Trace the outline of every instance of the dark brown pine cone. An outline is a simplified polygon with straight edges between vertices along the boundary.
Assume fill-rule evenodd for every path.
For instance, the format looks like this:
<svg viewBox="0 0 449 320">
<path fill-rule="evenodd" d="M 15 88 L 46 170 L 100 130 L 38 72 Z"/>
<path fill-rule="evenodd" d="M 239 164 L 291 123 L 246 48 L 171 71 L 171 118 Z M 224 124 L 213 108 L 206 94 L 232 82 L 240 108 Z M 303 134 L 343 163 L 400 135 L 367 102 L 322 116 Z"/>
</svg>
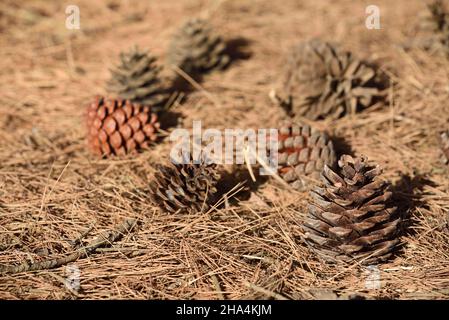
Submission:
<svg viewBox="0 0 449 320">
<path fill-rule="evenodd" d="M 153 142 L 157 139 L 156 133 L 159 128 L 159 124 L 157 120 L 157 115 L 153 113 L 150 106 L 142 106 L 138 104 L 134 104 L 129 101 L 122 100 L 106 99 L 102 97 L 97 97 L 94 102 L 89 105 L 87 115 L 88 145 L 90 150 L 94 153 L 100 156 L 121 155 L 143 148 L 147 148 Z"/>
<path fill-rule="evenodd" d="M 377 178 L 381 172 L 379 166 L 369 166 L 365 157 L 358 157 L 354 158 L 348 155 L 343 155 L 338 162 L 339 169 L 336 173 L 326 166 L 322 174 L 324 185 L 315 188 L 311 193 L 312 199 L 309 206 L 309 216 L 303 223 L 305 239 L 313 251 L 326 261 L 335 262 L 342 261 L 349 262 L 356 260 L 369 264 L 385 261 L 391 256 L 394 249 L 399 245 L 398 232 L 398 226 L 401 220 L 396 214 L 396 210 L 391 201 L 392 194 L 388 189 L 389 184 Z"/>
<path fill-rule="evenodd" d="M 152 202 L 168 212 L 172 213 L 176 212 L 195 213 L 207 212 L 216 201 L 217 184 L 220 179 L 220 175 L 218 172 L 215 164 L 206 164 L 203 162 L 196 164 L 192 162 L 185 164 L 174 164 L 170 162 L 168 165 L 158 167 L 154 179 L 150 185 Z"/>
<path fill-rule="evenodd" d="M 225 53 L 226 47 L 225 43 L 218 35 L 214 34 L 207 21 L 196 18 L 188 21 L 175 33 L 169 46 L 168 53 L 168 62 L 178 67 L 188 74 L 204 73 L 213 70 L 222 69 L 228 65 L 230 61 L 230 57 Z"/>
<path fill-rule="evenodd" d="M 170 95 L 167 89 L 163 85 L 159 75 L 162 68 L 156 64 L 156 58 L 150 55 L 146 52 L 141 51 L 136 47 L 126 53 L 122 52 L 120 55 L 120 64 L 111 70 L 111 78 L 106 86 L 108 90 L 120 98 L 144 105 L 148 105 L 154 108 L 163 109 L 168 102 Z"/>
<path fill-rule="evenodd" d="M 294 116 L 303 117 L 313 120 L 329 118 L 334 119 L 341 117 L 346 114 L 353 114 L 372 105 L 375 97 L 382 97 L 380 75 L 377 70 L 365 63 L 355 58 L 351 53 L 342 51 L 327 43 L 316 40 L 298 44 L 292 51 L 287 62 L 284 84 L 281 96 L 281 102 Z"/>
</svg>

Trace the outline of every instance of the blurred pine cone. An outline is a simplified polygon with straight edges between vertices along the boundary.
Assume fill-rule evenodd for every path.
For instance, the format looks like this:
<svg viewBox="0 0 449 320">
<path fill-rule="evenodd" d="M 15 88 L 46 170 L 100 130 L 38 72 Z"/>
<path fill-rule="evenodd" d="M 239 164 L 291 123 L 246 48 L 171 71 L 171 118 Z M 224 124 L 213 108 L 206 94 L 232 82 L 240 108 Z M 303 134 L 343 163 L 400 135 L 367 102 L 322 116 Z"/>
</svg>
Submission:
<svg viewBox="0 0 449 320">
<path fill-rule="evenodd" d="M 325 164 L 333 168 L 336 163 L 336 157 L 333 144 L 326 134 L 307 125 L 297 124 L 286 124 L 279 129 L 278 144 L 278 157 L 279 173 L 284 180 L 292 185 L 292 187 L 298 190 L 302 190 L 309 184 L 306 177 L 318 180 Z"/>
<path fill-rule="evenodd" d="M 296 116 L 304 117 L 313 120 L 328 118 L 335 119 L 347 114 L 356 112 L 373 104 L 374 98 L 382 96 L 380 91 L 381 83 L 379 75 L 374 68 L 353 57 L 351 53 L 339 50 L 328 43 L 317 40 L 313 40 L 308 42 L 300 44 L 293 49 L 288 59 L 283 92 L 282 103 Z"/>
<path fill-rule="evenodd" d="M 211 28 L 205 20 L 196 18 L 188 21 L 174 35 L 169 46 L 168 53 L 168 62 L 178 67 L 189 75 L 206 72 L 216 69 L 222 69 L 227 66 L 230 61 L 230 57 L 225 52 L 226 46 L 222 39 L 218 35 L 214 34 Z"/>
<path fill-rule="evenodd" d="M 136 46 L 128 52 L 120 54 L 120 64 L 111 70 L 111 78 L 107 84 L 108 91 L 115 94 L 120 98 L 144 105 L 152 106 L 155 112 L 155 108 L 161 109 L 168 101 L 170 96 L 166 88 L 164 88 L 161 80 L 159 74 L 162 68 L 156 65 L 156 58 L 145 52 L 140 51 Z"/>
<path fill-rule="evenodd" d="M 106 99 L 102 97 L 97 97 L 93 103 L 88 107 L 87 118 L 88 142 L 89 149 L 94 153 L 101 156 L 118 155 L 122 155 L 141 148 L 147 148 L 151 142 L 157 139 L 156 133 L 159 127 L 157 120 L 157 115 L 153 113 L 151 107 L 132 103 L 128 100 L 122 100 Z"/>
<path fill-rule="evenodd" d="M 444 132 L 440 134 L 441 142 L 442 155 L 441 159 L 444 164 L 448 164 L 449 162 L 449 130 Z"/>
<path fill-rule="evenodd" d="M 152 202 L 171 213 L 179 211 L 189 213 L 207 212 L 214 203 L 216 199 L 215 194 L 217 192 L 216 185 L 220 179 L 220 175 L 217 170 L 215 164 L 205 164 L 203 160 L 199 165 L 192 162 L 185 164 L 175 164 L 171 163 L 166 166 L 159 166 L 155 175 L 154 181 L 150 184 Z"/>
<path fill-rule="evenodd" d="M 429 31 L 433 32 L 434 45 L 435 45 L 446 52 L 446 54 L 449 54 L 449 14 L 442 0 L 436 0 L 429 4 L 428 3 L 428 8 L 430 15 L 426 21 Z"/>
<path fill-rule="evenodd" d="M 326 261 L 334 262 L 343 261 L 348 262 L 354 259 L 361 260 L 369 264 L 384 261 L 390 257 L 393 250 L 399 245 L 398 232 L 398 226 L 401 220 L 396 214 L 396 207 L 392 206 L 391 200 L 392 193 L 387 189 L 389 184 L 376 178 L 382 172 L 379 166 L 375 167 L 368 165 L 366 157 L 353 158 L 348 155 L 343 155 L 338 162 L 340 168 L 338 174 L 326 166 L 322 174 L 324 185 L 311 191 L 312 200 L 309 206 L 309 217 L 302 223 L 306 241 L 315 252 Z"/>
<path fill-rule="evenodd" d="M 433 2 L 428 4 L 427 7 L 431 15 L 429 18 L 429 22 L 432 26 L 433 31 L 441 31 L 448 30 L 449 28 L 448 14 L 447 14 L 443 1 L 439 0 L 434 0 Z"/>
</svg>

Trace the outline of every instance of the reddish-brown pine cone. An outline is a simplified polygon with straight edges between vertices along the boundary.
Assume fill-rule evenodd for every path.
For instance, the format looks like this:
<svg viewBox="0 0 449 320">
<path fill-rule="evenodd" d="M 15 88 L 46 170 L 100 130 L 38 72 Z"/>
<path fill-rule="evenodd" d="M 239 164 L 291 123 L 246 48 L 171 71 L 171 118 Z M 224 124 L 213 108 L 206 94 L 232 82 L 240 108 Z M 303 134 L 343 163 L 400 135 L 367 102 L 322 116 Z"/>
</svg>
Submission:
<svg viewBox="0 0 449 320">
<path fill-rule="evenodd" d="M 100 156 L 121 155 L 129 153 L 139 149 L 146 148 L 157 139 L 156 133 L 160 126 L 156 114 L 152 112 L 151 107 L 134 104 L 127 100 L 106 99 L 102 97 L 98 97 L 89 105 L 87 115 L 88 145 L 90 150 L 95 154 Z"/>
<path fill-rule="evenodd" d="M 279 128 L 278 144 L 278 155 L 279 175 L 295 189 L 302 190 L 311 186 L 309 179 L 318 180 L 325 164 L 332 168 L 336 163 L 336 156 L 333 144 L 327 134 L 309 126 L 299 123 L 286 123 Z"/>
</svg>

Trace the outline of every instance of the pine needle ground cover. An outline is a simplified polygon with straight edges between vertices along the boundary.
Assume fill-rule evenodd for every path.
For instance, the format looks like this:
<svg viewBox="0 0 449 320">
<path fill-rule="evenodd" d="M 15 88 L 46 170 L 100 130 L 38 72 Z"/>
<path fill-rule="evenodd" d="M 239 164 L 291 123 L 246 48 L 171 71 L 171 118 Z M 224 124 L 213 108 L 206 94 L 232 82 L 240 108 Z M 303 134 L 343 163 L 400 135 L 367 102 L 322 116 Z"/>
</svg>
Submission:
<svg viewBox="0 0 449 320">
<path fill-rule="evenodd" d="M 423 0 L 376 1 L 381 10 L 381 30 L 368 30 L 365 26 L 365 9 L 371 1 L 283 1 L 279 5 L 267 0 L 241 1 L 147 1 L 143 2 L 95 1 L 77 1 L 81 11 L 81 30 L 65 29 L 65 4 L 59 1 L 6 1 L 0 5 L 0 266 L 18 271 L 23 264 L 40 266 L 25 272 L 1 272 L 0 277 L 0 299 L 216 299 L 271 298 L 304 299 L 361 297 L 379 299 L 449 299 L 449 170 L 441 160 L 441 132 L 448 130 L 448 60 L 444 53 L 417 49 L 406 51 L 400 46 L 417 34 L 418 21 L 427 9 Z M 144 152 L 106 159 L 94 158 L 86 147 L 84 112 L 94 95 L 108 96 L 104 85 L 110 78 L 109 66 L 116 65 L 120 53 L 137 44 L 165 61 L 171 37 L 185 20 L 198 14 L 209 15 L 212 26 L 233 48 L 245 51 L 245 55 L 232 53 L 234 60 L 223 72 L 207 74 L 185 98 L 170 108 L 171 116 L 182 127 L 191 128 L 193 120 L 202 120 L 202 126 L 212 128 L 276 128 L 284 115 L 267 95 L 282 79 L 286 56 L 295 44 L 315 38 L 335 42 L 361 59 L 375 63 L 394 85 L 386 86 L 387 103 L 377 103 L 357 113 L 333 120 L 312 121 L 308 124 L 328 133 L 338 154 L 366 155 L 369 160 L 383 168 L 382 178 L 391 182 L 392 201 L 403 221 L 399 248 L 387 262 L 369 266 L 359 263 L 332 265 L 319 260 L 303 240 L 302 223 L 308 218 L 309 192 L 292 190 L 274 180 L 260 177 L 253 184 L 245 169 L 229 167 L 222 174 L 232 188 L 245 180 L 244 191 L 234 198 L 231 191 L 221 206 L 195 215 L 162 213 L 150 200 L 149 185 L 171 147 L 168 136 L 174 126 L 158 133 L 160 142 Z M 79 290 L 73 290 L 66 282 L 74 268 L 79 271 Z"/>
</svg>

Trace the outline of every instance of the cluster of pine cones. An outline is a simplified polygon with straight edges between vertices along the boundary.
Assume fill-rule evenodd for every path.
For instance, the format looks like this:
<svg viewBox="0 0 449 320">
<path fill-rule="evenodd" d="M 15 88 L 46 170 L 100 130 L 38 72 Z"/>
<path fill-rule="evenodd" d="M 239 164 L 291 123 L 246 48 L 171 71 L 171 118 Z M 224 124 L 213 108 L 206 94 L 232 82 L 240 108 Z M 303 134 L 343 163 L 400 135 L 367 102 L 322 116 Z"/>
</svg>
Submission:
<svg viewBox="0 0 449 320">
<path fill-rule="evenodd" d="M 107 83 L 107 89 L 112 97 L 96 97 L 93 103 L 89 106 L 87 114 L 88 140 L 89 149 L 95 154 L 105 157 L 113 155 L 120 155 L 147 148 L 158 139 L 159 118 L 171 105 L 176 95 L 174 85 L 179 79 L 179 75 L 174 71 L 167 77 L 161 77 L 162 66 L 158 64 L 156 57 L 135 47 L 127 52 L 121 52 L 119 64 L 111 69 L 111 78 Z M 200 19 L 193 19 L 186 22 L 173 37 L 168 50 L 168 64 L 172 70 L 180 70 L 189 75 L 199 74 L 226 67 L 231 60 L 226 53 L 226 46 L 222 38 L 214 33 L 207 21 Z"/>
<path fill-rule="evenodd" d="M 290 120 L 278 127 L 278 174 L 295 190 L 309 190 L 311 198 L 307 218 L 302 222 L 303 238 L 313 252 L 327 262 L 350 262 L 355 260 L 364 263 L 378 263 L 388 259 L 400 243 L 398 238 L 401 220 L 401 215 L 393 205 L 388 183 L 379 178 L 382 170 L 363 156 L 337 155 L 332 141 L 327 134 L 301 122 L 302 117 L 309 120 L 335 119 L 364 110 L 385 99 L 385 78 L 376 66 L 362 60 L 332 44 L 318 40 L 299 43 L 291 52 L 287 60 L 282 89 L 272 97 L 278 106 L 286 109 Z M 130 52 L 120 53 L 120 63 L 111 70 L 111 78 L 107 85 L 108 90 L 114 97 L 96 97 L 87 110 L 88 146 L 93 153 L 102 157 L 125 154 L 148 148 L 158 140 L 160 114 L 165 112 L 173 101 L 174 91 L 171 87 L 176 77 L 165 79 L 160 76 L 162 68 L 153 56 L 134 47 Z M 203 159 L 191 159 L 189 163 L 160 165 L 149 188 L 152 201 L 164 211 L 172 214 L 185 213 L 195 214 L 207 212 L 215 207 L 220 195 L 218 191 L 221 178 L 219 168 Z M 206 20 L 194 19 L 184 24 L 174 36 L 169 46 L 167 56 L 169 65 L 189 75 L 208 72 L 225 68 L 231 61 L 226 49 L 226 42 L 212 30 Z M 441 135 L 446 164 L 449 161 L 449 131 Z M 435 15 L 441 15 L 434 7 Z"/>
</svg>

